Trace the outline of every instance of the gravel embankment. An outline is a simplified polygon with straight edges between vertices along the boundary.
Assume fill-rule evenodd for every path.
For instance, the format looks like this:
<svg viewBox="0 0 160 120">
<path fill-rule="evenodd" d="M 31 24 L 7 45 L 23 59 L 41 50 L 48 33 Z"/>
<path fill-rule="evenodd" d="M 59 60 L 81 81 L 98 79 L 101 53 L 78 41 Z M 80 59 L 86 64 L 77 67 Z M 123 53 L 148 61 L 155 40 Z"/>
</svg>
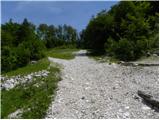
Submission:
<svg viewBox="0 0 160 120">
<path fill-rule="evenodd" d="M 44 70 L 40 70 L 42 71 L 34 72 L 32 73 L 24 76 L 20 75 L 8 77 L 9 76 L 1 76 L 1 89 L 8 90 L 12 89 L 13 88 L 18 85 L 24 84 L 30 82 L 35 78 L 40 77 L 44 77 L 48 76 L 49 72 L 50 71 Z"/>
<path fill-rule="evenodd" d="M 59 82 L 58 87 L 57 94 L 49 108 L 47 114 L 46 118 L 73 118 L 71 119 L 78 118 L 84 119 L 86 118 L 90 119 L 97 118 L 138 118 L 159 118 L 159 113 L 154 111 L 154 110 L 144 104 L 141 99 L 137 94 L 137 90 L 147 91 L 154 95 L 158 97 L 159 86 L 158 79 L 158 66 L 141 67 L 139 66 L 134 67 L 130 66 L 123 66 L 116 64 L 99 63 L 85 56 L 86 51 L 82 50 L 77 53 L 76 59 L 70 60 L 64 60 L 52 58 L 49 58 L 50 61 L 56 62 L 63 65 L 62 74 L 62 81 Z"/>
</svg>

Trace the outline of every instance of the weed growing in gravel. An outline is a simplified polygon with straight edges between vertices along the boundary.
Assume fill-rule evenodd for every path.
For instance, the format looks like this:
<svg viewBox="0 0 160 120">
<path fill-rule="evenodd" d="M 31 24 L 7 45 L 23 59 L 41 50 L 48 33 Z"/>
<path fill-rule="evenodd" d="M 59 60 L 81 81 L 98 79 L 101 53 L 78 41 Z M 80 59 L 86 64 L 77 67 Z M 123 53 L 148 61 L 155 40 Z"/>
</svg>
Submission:
<svg viewBox="0 0 160 120">
<path fill-rule="evenodd" d="M 25 119 L 25 118 L 29 119 L 30 118 L 34 119 L 37 118 L 37 119 L 44 118 L 47 110 L 51 102 L 51 98 L 53 98 L 54 91 L 55 91 L 57 86 L 57 82 L 60 80 L 59 73 L 59 68 L 54 67 L 50 67 L 50 68 L 48 71 L 50 72 L 47 77 L 36 78 L 36 77 L 34 78 L 32 82 L 21 85 L 19 85 L 12 89 L 8 91 L 4 90 L 3 89 L 1 93 L 2 95 L 1 114 L 1 118 L 7 118 L 7 116 L 11 113 L 15 112 L 16 110 L 21 109 L 23 110 L 21 117 Z M 46 63 L 42 65 L 46 65 L 44 66 L 47 67 L 48 63 L 47 61 Z M 41 68 L 41 65 L 38 67 Z M 37 67 L 39 65 L 38 63 Z"/>
</svg>

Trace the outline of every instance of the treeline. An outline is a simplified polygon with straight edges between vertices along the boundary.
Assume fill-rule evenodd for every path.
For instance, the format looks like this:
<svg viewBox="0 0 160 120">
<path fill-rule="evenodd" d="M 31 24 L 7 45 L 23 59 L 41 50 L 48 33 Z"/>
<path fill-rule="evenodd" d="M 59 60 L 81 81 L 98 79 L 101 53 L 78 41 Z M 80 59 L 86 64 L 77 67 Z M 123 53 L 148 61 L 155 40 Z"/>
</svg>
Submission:
<svg viewBox="0 0 160 120">
<path fill-rule="evenodd" d="M 1 69 L 2 73 L 7 72 L 26 65 L 31 61 L 34 60 L 38 60 L 44 57 L 45 56 L 44 52 L 46 49 L 63 46 L 64 47 L 76 47 L 76 42 L 78 38 L 77 35 L 78 37 L 76 30 L 70 26 L 66 25 L 56 27 L 52 25 L 42 24 L 41 24 L 37 27 L 26 19 L 24 19 L 24 20 L 21 24 L 14 22 L 11 19 L 10 21 L 6 23 L 1 25 Z"/>
<path fill-rule="evenodd" d="M 39 60 L 45 56 L 44 52 L 46 49 L 58 47 L 68 47 L 72 48 L 77 47 L 91 49 L 93 53 L 100 54 L 100 53 L 105 54 L 104 53 L 121 60 L 128 61 L 137 59 L 149 51 L 153 50 L 158 49 L 159 45 L 159 1 L 120 1 L 119 3 L 113 6 L 109 11 L 103 10 L 90 20 L 86 28 L 79 34 L 77 32 L 73 27 L 66 25 L 60 25 L 57 27 L 53 25 L 41 24 L 37 27 L 26 19 L 20 24 L 12 21 L 12 20 L 6 23 L 1 25 L 1 69 L 2 73 L 7 72 L 26 65 L 33 60 Z"/>
<path fill-rule="evenodd" d="M 76 43 L 78 38 L 78 35 L 76 29 L 72 28 L 74 27 L 68 26 L 65 24 L 62 26 L 58 25 L 60 26 L 56 27 L 53 25 L 48 26 L 47 24 L 40 24 L 38 28 L 37 29 L 37 34 L 39 38 L 40 39 L 42 40 L 47 48 L 52 48 L 61 46 L 62 47 L 74 47 L 72 48 L 76 47 Z"/>
<path fill-rule="evenodd" d="M 103 10 L 90 20 L 90 21 L 85 30 L 84 30 L 80 33 L 81 39 L 80 44 L 81 42 L 81 47 L 88 48 L 86 49 L 90 49 L 95 53 L 106 53 L 111 56 L 121 60 L 127 61 L 130 60 L 134 60 L 140 57 L 149 51 L 151 51 L 155 49 L 158 49 L 159 45 L 158 43 L 159 41 L 159 2 L 157 1 L 120 1 L 119 3 L 115 5 L 108 11 Z"/>
</svg>

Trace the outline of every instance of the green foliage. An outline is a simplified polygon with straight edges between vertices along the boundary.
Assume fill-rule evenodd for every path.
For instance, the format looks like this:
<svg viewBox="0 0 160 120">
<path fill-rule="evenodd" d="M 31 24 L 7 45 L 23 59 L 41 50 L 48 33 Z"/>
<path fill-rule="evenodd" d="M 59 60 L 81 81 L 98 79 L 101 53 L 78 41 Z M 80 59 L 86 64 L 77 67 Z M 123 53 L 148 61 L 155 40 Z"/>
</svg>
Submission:
<svg viewBox="0 0 160 120">
<path fill-rule="evenodd" d="M 158 22 L 159 14 L 158 7 L 159 9 L 158 1 L 140 1 L 142 2 L 136 1 L 120 1 L 119 3 L 115 5 L 108 11 L 103 11 L 97 14 L 97 16 L 91 19 L 85 30 L 82 31 L 80 35 L 81 39 L 79 43 L 83 44 L 84 47 L 90 49 L 95 52 L 97 53 L 104 50 L 105 49 L 108 54 L 112 56 L 116 56 L 118 59 L 127 61 L 130 60 L 134 60 L 138 58 L 148 51 L 152 50 L 153 49 L 158 48 Z"/>
<path fill-rule="evenodd" d="M 45 24 L 40 24 L 37 30 L 38 31 L 38 35 L 41 40 L 43 40 L 47 48 L 52 48 L 62 46 L 67 46 L 67 47 L 71 45 L 74 46 L 75 49 L 76 45 L 75 46 L 77 39 L 77 33 L 75 29 L 73 27 L 65 25 L 56 27 L 52 25 L 49 26 Z"/>
<path fill-rule="evenodd" d="M 63 48 L 75 48 L 76 46 L 76 42 L 78 38 L 77 31 L 72 27 L 68 25 L 66 25 L 55 27 L 54 25 L 40 24 L 38 28 L 26 19 L 20 24 L 12 22 L 12 18 L 8 23 L 2 24 L 2 51 L 2 73 L 8 72 L 12 70 L 16 69 L 20 67 L 26 66 L 30 61 L 34 60 L 38 60 L 44 57 L 45 55 L 44 51 L 48 48 L 62 47 Z"/>
<path fill-rule="evenodd" d="M 16 68 L 17 60 L 16 52 L 14 48 L 10 48 L 9 46 L 4 46 L 2 49 L 2 54 L 1 52 L 2 56 L 1 61 L 2 59 L 1 64 L 2 64 L 1 67 L 2 72 L 5 71 L 9 71 Z"/>
<path fill-rule="evenodd" d="M 102 51 L 104 50 L 104 46 L 105 40 L 108 36 L 110 32 L 110 30 L 112 26 L 113 17 L 109 15 L 99 14 L 99 17 L 95 18 L 92 19 L 88 25 L 87 28 L 84 33 L 84 39 L 86 43 L 85 42 L 85 46 L 88 46 L 88 48 L 98 50 L 102 50 Z"/>
<path fill-rule="evenodd" d="M 114 54 L 116 58 L 120 59 L 121 60 L 130 60 L 134 59 L 134 50 L 133 43 L 130 42 L 126 39 L 122 39 L 117 42 L 112 42 L 112 46 L 110 50 L 113 51 Z"/>
<path fill-rule="evenodd" d="M 15 70 L 2 74 L 3 75 L 12 76 L 21 75 L 25 75 L 29 74 L 33 72 L 39 71 L 44 69 L 48 69 L 47 68 L 49 65 L 49 61 L 48 60 L 44 58 L 45 59 L 42 59 L 36 62 L 38 63 L 34 64 L 30 64 L 24 67 L 19 68 Z"/>
<path fill-rule="evenodd" d="M 17 45 L 25 41 L 30 41 L 35 40 L 36 35 L 35 32 L 35 26 L 31 23 L 29 23 L 27 19 L 24 19 L 23 23 L 20 25 L 20 27 L 17 32 Z"/>
<path fill-rule="evenodd" d="M 108 39 L 105 48 L 106 46 L 106 49 L 107 53 L 111 56 L 113 56 L 119 59 L 120 60 L 128 61 L 131 60 L 135 60 L 142 56 L 143 55 L 145 55 L 146 51 L 156 47 L 155 45 L 159 46 L 158 45 L 157 42 L 158 42 L 157 40 L 149 39 L 148 39 L 144 36 L 142 36 L 136 39 L 138 40 L 135 42 L 131 40 L 129 40 L 125 38 L 121 39 L 118 41 L 114 41 L 114 39 L 110 38 Z M 156 44 L 155 42 L 156 40 Z"/>
<path fill-rule="evenodd" d="M 1 118 L 7 118 L 7 117 L 10 113 L 14 112 L 18 109 L 23 109 L 22 118 L 26 119 L 35 118 L 37 119 L 44 118 L 46 114 L 46 112 L 51 102 L 51 99 L 55 90 L 56 90 L 57 84 L 57 83 L 60 79 L 61 78 L 56 75 L 59 74 L 59 68 L 53 67 L 47 70 L 50 72 L 48 76 L 44 78 L 36 78 L 31 82 L 28 83 L 24 85 L 19 85 L 12 89 L 8 91 L 4 90 L 1 91 L 2 97 L 1 96 L 2 101 L 1 110 Z M 37 63 L 37 64 L 32 66 L 21 68 L 20 74 L 26 75 L 30 73 L 29 71 L 30 69 L 33 73 L 34 72 L 41 70 L 42 66 L 45 70 L 48 66 L 49 61 L 45 59 L 45 60 L 42 61 Z M 35 84 L 39 84 L 39 87 L 36 87 Z M 35 69 L 35 65 L 37 68 L 41 68 L 39 69 Z M 14 74 L 15 76 L 15 71 L 12 75 Z M 29 68 L 33 68 L 33 70 L 31 69 Z M 43 67 L 44 65 L 45 67 L 45 68 Z"/>
<path fill-rule="evenodd" d="M 31 54 L 29 49 L 25 48 L 23 44 L 21 44 L 17 47 L 16 51 L 17 59 L 17 67 L 22 67 L 29 63 L 30 62 L 30 58 Z"/>
<path fill-rule="evenodd" d="M 72 59 L 76 56 L 72 53 L 78 51 L 78 49 L 72 49 L 64 48 L 66 49 L 58 48 L 53 48 L 55 49 L 51 49 L 46 52 L 46 55 L 50 57 L 58 58 L 63 59 Z"/>
<path fill-rule="evenodd" d="M 30 53 L 30 57 L 28 57 L 32 60 L 38 60 L 43 57 L 44 57 L 44 53 L 45 47 L 43 43 L 39 40 L 35 39 L 35 40 L 23 42 L 21 45 L 22 49 L 28 49 Z"/>
</svg>

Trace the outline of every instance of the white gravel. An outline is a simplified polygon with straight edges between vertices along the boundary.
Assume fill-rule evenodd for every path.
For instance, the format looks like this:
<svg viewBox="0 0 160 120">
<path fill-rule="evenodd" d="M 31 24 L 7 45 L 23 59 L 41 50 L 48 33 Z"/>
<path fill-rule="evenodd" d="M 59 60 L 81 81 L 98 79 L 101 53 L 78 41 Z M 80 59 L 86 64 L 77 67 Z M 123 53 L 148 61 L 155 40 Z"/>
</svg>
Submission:
<svg viewBox="0 0 160 120">
<path fill-rule="evenodd" d="M 62 73 L 62 81 L 60 81 L 58 85 L 58 89 L 55 97 L 47 112 L 46 118 L 61 118 L 65 119 L 68 118 L 72 119 L 77 118 L 86 119 L 84 118 L 92 119 L 97 118 L 95 119 L 106 118 L 145 118 L 159 118 L 159 113 L 154 111 L 154 110 L 147 107 L 137 95 L 137 90 L 149 91 L 149 92 L 158 97 L 159 86 L 158 79 L 158 66 L 143 67 L 139 67 L 123 66 L 116 64 L 99 63 L 85 56 L 86 50 L 80 50 L 77 54 L 76 58 L 72 60 L 64 60 L 53 58 L 49 58 L 49 60 L 60 64 L 63 66 Z"/>
<path fill-rule="evenodd" d="M 32 78 L 39 77 L 44 77 L 48 76 L 49 72 L 50 71 L 44 70 L 40 70 L 42 71 L 34 72 L 32 73 L 24 76 L 20 75 L 8 77 L 9 76 L 1 76 L 1 89 L 9 90 L 17 86 L 18 85 L 24 84 L 28 82 L 30 82 L 34 79 Z"/>
<path fill-rule="evenodd" d="M 10 114 L 9 114 L 7 118 L 10 119 L 21 119 L 21 114 L 22 116 L 23 110 L 21 109 L 19 109 L 14 112 Z"/>
</svg>

